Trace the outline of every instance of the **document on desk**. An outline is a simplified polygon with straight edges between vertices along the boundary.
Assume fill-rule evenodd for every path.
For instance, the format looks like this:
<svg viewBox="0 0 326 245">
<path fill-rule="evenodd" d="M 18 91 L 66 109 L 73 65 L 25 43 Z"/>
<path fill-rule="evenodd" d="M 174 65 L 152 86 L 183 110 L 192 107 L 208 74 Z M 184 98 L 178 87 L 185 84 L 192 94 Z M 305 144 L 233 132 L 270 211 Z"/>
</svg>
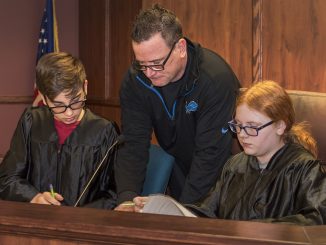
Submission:
<svg viewBox="0 0 326 245">
<path fill-rule="evenodd" d="M 168 215 L 182 216 L 191 217 L 198 217 L 195 215 L 189 210 L 172 198 L 172 197 L 161 194 L 156 194 L 148 196 L 148 200 L 146 202 L 142 211 L 144 213 L 150 213 Z"/>
</svg>

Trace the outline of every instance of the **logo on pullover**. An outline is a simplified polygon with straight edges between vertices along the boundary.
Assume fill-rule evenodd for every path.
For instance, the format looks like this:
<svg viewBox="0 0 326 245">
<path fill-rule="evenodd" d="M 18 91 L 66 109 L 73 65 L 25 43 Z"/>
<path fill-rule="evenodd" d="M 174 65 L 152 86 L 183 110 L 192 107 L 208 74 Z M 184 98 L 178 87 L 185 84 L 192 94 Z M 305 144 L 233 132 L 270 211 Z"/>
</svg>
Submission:
<svg viewBox="0 0 326 245">
<path fill-rule="evenodd" d="M 190 101 L 192 102 L 186 103 L 185 107 L 187 115 L 188 114 L 192 112 L 193 112 L 197 111 L 198 107 L 198 104 L 194 101 Z"/>
<path fill-rule="evenodd" d="M 225 127 L 221 128 L 221 132 L 222 134 L 226 134 L 228 132 L 228 128 L 227 127 L 223 128 Z"/>
</svg>

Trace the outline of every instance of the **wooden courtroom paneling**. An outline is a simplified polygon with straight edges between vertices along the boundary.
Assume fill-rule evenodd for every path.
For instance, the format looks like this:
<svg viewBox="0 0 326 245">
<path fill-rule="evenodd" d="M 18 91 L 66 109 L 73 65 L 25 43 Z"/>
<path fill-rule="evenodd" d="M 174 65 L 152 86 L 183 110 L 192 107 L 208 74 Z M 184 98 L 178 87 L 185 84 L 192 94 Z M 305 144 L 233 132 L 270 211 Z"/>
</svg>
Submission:
<svg viewBox="0 0 326 245">
<path fill-rule="evenodd" d="M 213 50 L 222 56 L 231 66 L 240 80 L 243 86 L 248 86 L 252 80 L 252 2 L 240 0 L 205 0 L 201 1 L 197 0 L 158 0 L 143 0 L 143 8 L 151 7 L 155 3 L 159 3 L 163 6 L 172 10 L 179 18 L 183 26 L 184 35 L 193 41 L 201 44 L 202 46 Z"/>
<path fill-rule="evenodd" d="M 102 0 L 94 1 L 80 0 L 80 56 L 85 66 L 89 83 L 88 94 L 88 98 L 95 103 L 98 102 L 108 101 L 112 104 L 118 104 L 118 93 L 121 80 L 131 61 L 132 53 L 129 34 L 131 20 L 138 11 L 138 1 L 128 0 L 123 1 L 111 0 Z"/>
<path fill-rule="evenodd" d="M 85 66 L 88 82 L 89 80 L 88 89 L 88 99 L 105 99 L 106 92 L 106 85 L 109 81 L 105 78 L 106 64 L 106 25 L 106 1 L 102 0 L 94 1 L 80 0 L 79 3 L 79 56 Z"/>
<path fill-rule="evenodd" d="M 263 47 L 263 78 L 268 79 L 272 79 L 278 82 L 288 89 L 297 90 L 303 90 L 319 92 L 326 92 L 326 17 L 325 13 L 326 9 L 326 0 L 272 0 L 263 0 L 263 26 L 262 31 Z"/>
<path fill-rule="evenodd" d="M 119 91 L 121 80 L 133 57 L 130 41 L 130 29 L 132 21 L 141 8 L 147 8 L 157 2 L 174 11 L 184 26 L 184 34 L 192 40 L 219 53 L 232 67 L 244 87 L 248 87 L 251 83 L 264 79 L 271 79 L 277 81 L 287 89 L 326 92 L 326 34 L 325 30 L 326 22 L 326 0 L 320 0 L 223 0 L 123 0 L 102 0 L 94 1 L 80 0 L 80 56 L 85 64 L 89 81 L 89 100 L 88 105 L 96 112 L 103 116 L 120 122 L 119 107 Z"/>
<path fill-rule="evenodd" d="M 121 115 L 120 110 L 121 112 L 120 107 L 109 103 L 102 103 L 104 104 L 99 103 L 95 103 L 87 106 L 93 111 L 105 118 L 109 120 L 113 121 L 117 123 L 117 125 L 121 125 L 121 121 L 120 116 Z"/>
<path fill-rule="evenodd" d="M 144 245 L 195 244 L 234 244 L 241 245 L 264 244 L 319 244 L 326 243 L 326 226 L 305 227 L 293 225 L 258 223 L 260 222 L 239 221 L 223 220 L 203 218 L 193 218 L 163 215 L 131 213 L 83 208 L 63 207 L 4 201 L 0 201 L 0 244 L 49 244 L 53 245 L 66 244 L 134 244 Z"/>
<path fill-rule="evenodd" d="M 132 52 L 130 38 L 131 23 L 141 7 L 141 0 L 100 0 L 94 1 L 80 0 L 79 10 L 80 26 L 80 57 L 84 64 L 89 82 L 88 91 L 88 105 L 95 112 L 111 120 L 120 122 L 120 109 L 116 109 L 119 104 L 119 95 L 120 83 L 132 59 Z"/>
</svg>

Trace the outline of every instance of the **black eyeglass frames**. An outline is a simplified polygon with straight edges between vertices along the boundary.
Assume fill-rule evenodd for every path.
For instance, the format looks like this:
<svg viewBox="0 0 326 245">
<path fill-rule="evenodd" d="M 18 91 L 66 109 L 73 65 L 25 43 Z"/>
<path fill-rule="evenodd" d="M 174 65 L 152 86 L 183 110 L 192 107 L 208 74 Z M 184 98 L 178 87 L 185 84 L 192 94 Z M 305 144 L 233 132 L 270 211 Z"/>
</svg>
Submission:
<svg viewBox="0 0 326 245">
<path fill-rule="evenodd" d="M 164 61 L 160 64 L 149 65 L 145 65 L 139 64 L 139 62 L 135 60 L 132 64 L 134 68 L 135 69 L 140 71 L 144 71 L 148 68 L 154 71 L 160 71 L 164 70 L 164 67 L 167 62 L 169 59 L 175 46 L 178 41 L 175 41 L 173 45 Z"/>
<path fill-rule="evenodd" d="M 84 107 L 86 102 L 86 99 L 82 99 L 84 100 L 77 101 L 72 103 L 68 105 L 64 105 L 51 107 L 48 107 L 53 114 L 57 114 L 64 113 L 69 107 L 72 110 L 77 110 Z"/>
<path fill-rule="evenodd" d="M 241 131 L 243 129 L 245 133 L 249 136 L 258 136 L 259 131 L 268 126 L 274 123 L 274 121 L 271 121 L 258 127 L 256 126 L 243 126 L 239 124 L 236 124 L 233 119 L 232 121 L 228 122 L 229 127 L 233 133 L 239 134 Z"/>
</svg>

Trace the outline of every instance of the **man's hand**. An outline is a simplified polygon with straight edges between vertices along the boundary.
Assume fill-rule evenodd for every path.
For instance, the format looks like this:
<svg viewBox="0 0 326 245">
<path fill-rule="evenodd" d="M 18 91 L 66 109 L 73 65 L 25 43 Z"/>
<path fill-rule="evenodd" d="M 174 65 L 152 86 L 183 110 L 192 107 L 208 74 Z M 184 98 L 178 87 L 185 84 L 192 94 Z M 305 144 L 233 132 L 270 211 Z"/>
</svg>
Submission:
<svg viewBox="0 0 326 245">
<path fill-rule="evenodd" d="M 136 196 L 133 200 L 133 201 L 135 204 L 135 212 L 142 212 L 142 210 L 148 200 L 148 197 L 138 196 L 137 198 Z"/>
<path fill-rule="evenodd" d="M 148 198 L 149 197 L 144 197 L 138 196 L 133 199 L 133 201 L 127 201 L 122 203 L 113 210 L 117 211 L 132 212 L 142 212 L 142 210 Z"/>
<path fill-rule="evenodd" d="M 135 203 L 131 201 L 127 201 L 125 202 L 124 202 L 117 206 L 114 210 L 116 211 L 131 212 L 135 212 Z"/>
</svg>

